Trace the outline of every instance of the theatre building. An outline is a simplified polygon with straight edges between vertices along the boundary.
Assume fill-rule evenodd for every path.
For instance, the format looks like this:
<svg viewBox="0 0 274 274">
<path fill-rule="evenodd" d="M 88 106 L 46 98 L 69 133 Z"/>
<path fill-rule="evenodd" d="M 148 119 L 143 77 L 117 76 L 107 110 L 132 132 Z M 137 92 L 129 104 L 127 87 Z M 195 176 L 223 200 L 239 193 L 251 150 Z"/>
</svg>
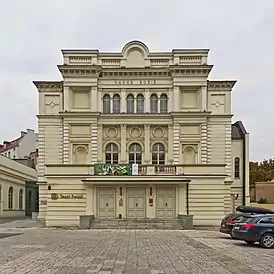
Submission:
<svg viewBox="0 0 274 274">
<path fill-rule="evenodd" d="M 209 49 L 175 49 L 169 52 L 151 52 L 146 45 L 138 41 L 131 41 L 125 45 L 120 52 L 101 52 L 97 50 L 62 50 L 63 64 L 57 66 L 62 76 L 62 81 L 34 81 L 39 93 L 39 152 L 38 165 L 39 201 L 39 220 L 45 220 L 47 226 L 68 226 L 79 225 L 80 216 L 91 216 L 92 221 L 104 220 L 110 222 L 115 219 L 132 220 L 180 220 L 188 215 L 193 217 L 194 225 L 217 225 L 225 214 L 233 210 L 237 204 L 249 204 L 248 159 L 248 134 L 240 121 L 232 125 L 231 102 L 232 91 L 235 81 L 224 80 L 207 80 L 212 67 L 207 61 Z"/>
</svg>

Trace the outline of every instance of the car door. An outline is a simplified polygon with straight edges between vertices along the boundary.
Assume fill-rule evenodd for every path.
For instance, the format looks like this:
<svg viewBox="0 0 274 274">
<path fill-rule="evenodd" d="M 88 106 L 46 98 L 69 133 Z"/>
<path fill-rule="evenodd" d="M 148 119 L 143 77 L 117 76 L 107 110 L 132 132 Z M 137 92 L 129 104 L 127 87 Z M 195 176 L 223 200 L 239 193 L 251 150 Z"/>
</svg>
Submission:
<svg viewBox="0 0 274 274">
<path fill-rule="evenodd" d="M 274 218 L 267 216 L 269 217 L 264 217 L 259 220 L 256 226 L 256 233 L 260 236 L 265 233 L 268 232 L 272 232 L 274 228 Z"/>
</svg>

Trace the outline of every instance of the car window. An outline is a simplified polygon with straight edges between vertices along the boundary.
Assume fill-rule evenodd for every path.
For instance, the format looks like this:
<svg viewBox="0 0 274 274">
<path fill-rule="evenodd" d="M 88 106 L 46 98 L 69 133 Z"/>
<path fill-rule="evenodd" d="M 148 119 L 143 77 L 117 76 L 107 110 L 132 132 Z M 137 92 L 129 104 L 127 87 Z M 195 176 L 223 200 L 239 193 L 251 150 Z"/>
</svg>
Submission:
<svg viewBox="0 0 274 274">
<path fill-rule="evenodd" d="M 273 218 L 269 218 L 271 219 L 271 223 L 274 224 L 274 217 L 271 217 Z"/>
<path fill-rule="evenodd" d="M 254 219 L 250 217 L 245 216 L 241 216 L 239 220 L 237 220 L 238 222 L 245 223 L 252 223 L 252 222 Z"/>
<path fill-rule="evenodd" d="M 271 218 L 267 217 L 268 218 L 263 218 L 259 220 L 259 223 L 264 224 L 268 224 L 272 223 L 272 222 Z"/>
</svg>

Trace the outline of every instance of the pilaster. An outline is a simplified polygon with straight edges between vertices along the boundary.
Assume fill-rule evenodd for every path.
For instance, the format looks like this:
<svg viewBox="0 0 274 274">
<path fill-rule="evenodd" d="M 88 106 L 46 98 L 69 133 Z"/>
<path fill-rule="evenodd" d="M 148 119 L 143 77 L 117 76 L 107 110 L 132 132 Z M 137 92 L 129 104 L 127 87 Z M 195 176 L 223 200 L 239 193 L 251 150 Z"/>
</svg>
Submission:
<svg viewBox="0 0 274 274">
<path fill-rule="evenodd" d="M 173 163 L 176 164 L 180 164 L 180 125 L 177 123 L 176 122 L 173 126 Z"/>
<path fill-rule="evenodd" d="M 64 104 L 64 111 L 69 111 L 69 102 L 70 92 L 70 88 L 68 86 L 64 86 L 63 88 Z"/>
<path fill-rule="evenodd" d="M 103 156 L 102 152 L 103 148 L 102 146 L 103 134 L 103 128 L 102 124 L 98 124 L 97 127 L 98 128 L 97 131 L 97 159 L 98 163 L 103 162 L 103 157 L 101 156 Z"/>
<path fill-rule="evenodd" d="M 91 92 L 90 101 L 90 107 L 92 112 L 97 112 L 98 97 L 97 94 L 98 96 L 97 91 L 98 93 L 97 88 L 97 86 L 93 86 L 95 87 L 91 87 L 91 91 L 89 92 Z"/>
<path fill-rule="evenodd" d="M 171 164 L 173 163 L 173 125 L 168 125 L 168 163 Z"/>
<path fill-rule="evenodd" d="M 168 112 L 172 112 L 173 110 L 173 89 L 169 89 L 168 96 Z"/>
<path fill-rule="evenodd" d="M 97 108 L 98 112 L 102 112 L 102 89 L 98 89 L 97 92 Z"/>
<path fill-rule="evenodd" d="M 232 160 L 231 143 L 231 124 L 226 124 L 225 127 L 225 161 L 226 165 L 225 170 L 229 177 L 227 178 L 231 178 L 232 172 Z"/>
<path fill-rule="evenodd" d="M 37 170 L 38 172 L 38 181 L 44 181 L 45 165 L 45 126 L 41 124 L 41 122 L 42 121 L 38 120 L 38 146 L 39 156 L 37 160 L 38 162 Z"/>
<path fill-rule="evenodd" d="M 178 112 L 180 109 L 180 87 L 178 86 L 174 86 L 173 89 L 173 111 Z"/>
<path fill-rule="evenodd" d="M 211 147 L 212 137 L 212 132 L 211 125 L 207 125 L 207 162 L 208 164 L 212 163 Z"/>
<path fill-rule="evenodd" d="M 145 164 L 149 164 L 150 162 L 150 125 L 144 125 L 145 137 L 145 145 L 144 158 L 144 162 Z"/>
<path fill-rule="evenodd" d="M 88 188 L 87 186 L 86 193 L 86 215 L 94 215 L 94 210 L 93 206 L 94 200 L 93 194 L 94 196 L 94 188 L 93 186 L 89 186 Z"/>
<path fill-rule="evenodd" d="M 127 161 L 127 146 L 126 137 L 127 133 L 126 135 L 127 126 L 123 124 L 122 126 L 121 124 L 121 147 L 120 162 L 122 163 L 126 163 Z"/>
<path fill-rule="evenodd" d="M 150 111 L 150 94 L 149 89 L 145 89 L 145 98 L 144 107 L 144 111 L 145 113 L 149 113 Z"/>
<path fill-rule="evenodd" d="M 201 107 L 202 111 L 207 110 L 208 106 L 207 105 L 207 86 L 202 86 L 200 90 L 201 94 L 200 99 L 201 97 Z"/>
<path fill-rule="evenodd" d="M 91 126 L 91 150 L 90 148 L 91 154 L 91 162 L 92 164 L 96 164 L 98 161 L 98 129 L 97 129 L 98 127 L 96 123 L 93 123 Z"/>
<path fill-rule="evenodd" d="M 63 163 L 65 164 L 69 164 L 70 162 L 70 152 L 69 135 L 69 122 L 65 120 L 64 119 L 63 126 Z"/>
<path fill-rule="evenodd" d="M 126 89 L 121 89 L 121 113 L 126 113 L 127 109 L 126 94 Z"/>
<path fill-rule="evenodd" d="M 207 124 L 205 123 L 201 125 L 201 164 L 206 164 L 208 161 L 207 148 L 208 150 L 207 143 L 208 143 L 207 140 Z"/>
</svg>

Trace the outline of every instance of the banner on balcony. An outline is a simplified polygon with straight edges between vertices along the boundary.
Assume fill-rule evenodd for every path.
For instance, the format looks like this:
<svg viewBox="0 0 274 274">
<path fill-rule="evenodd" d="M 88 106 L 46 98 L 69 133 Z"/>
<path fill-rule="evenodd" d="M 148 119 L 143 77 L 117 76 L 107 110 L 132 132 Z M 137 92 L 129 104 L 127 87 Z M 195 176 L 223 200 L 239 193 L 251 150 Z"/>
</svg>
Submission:
<svg viewBox="0 0 274 274">
<path fill-rule="evenodd" d="M 132 165 L 130 164 L 95 164 L 94 167 L 94 175 L 99 176 L 128 176 L 132 175 Z"/>
</svg>

